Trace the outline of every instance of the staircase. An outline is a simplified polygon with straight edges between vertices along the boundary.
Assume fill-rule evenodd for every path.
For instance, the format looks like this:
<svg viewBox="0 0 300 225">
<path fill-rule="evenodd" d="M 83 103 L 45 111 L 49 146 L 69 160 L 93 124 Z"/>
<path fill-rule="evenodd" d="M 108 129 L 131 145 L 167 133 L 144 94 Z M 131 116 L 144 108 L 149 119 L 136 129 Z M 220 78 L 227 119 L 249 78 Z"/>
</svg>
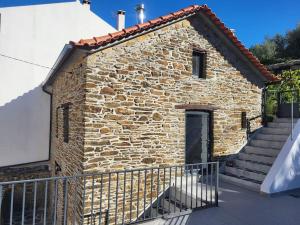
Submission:
<svg viewBox="0 0 300 225">
<path fill-rule="evenodd" d="M 231 161 L 227 161 L 224 170 L 220 175 L 220 179 L 226 182 L 232 183 L 255 191 L 260 191 L 260 187 L 272 165 L 291 132 L 291 118 L 277 118 L 272 122 L 268 123 L 268 126 L 262 128 L 258 131 L 255 134 L 241 152 L 237 154 L 236 158 Z M 294 123 L 296 123 L 298 119 L 294 119 Z"/>
<path fill-rule="evenodd" d="M 215 191 L 215 182 L 211 176 L 203 176 L 197 175 L 197 180 L 195 174 L 192 182 L 191 176 L 185 176 L 182 182 L 182 187 L 180 184 L 181 180 L 177 177 L 177 186 L 173 185 L 167 189 L 165 193 L 160 196 L 150 208 L 146 211 L 145 216 L 147 219 L 160 217 L 167 218 L 171 218 L 177 216 L 190 214 L 193 209 L 200 208 L 206 208 L 210 207 L 215 206 L 216 202 Z"/>
</svg>

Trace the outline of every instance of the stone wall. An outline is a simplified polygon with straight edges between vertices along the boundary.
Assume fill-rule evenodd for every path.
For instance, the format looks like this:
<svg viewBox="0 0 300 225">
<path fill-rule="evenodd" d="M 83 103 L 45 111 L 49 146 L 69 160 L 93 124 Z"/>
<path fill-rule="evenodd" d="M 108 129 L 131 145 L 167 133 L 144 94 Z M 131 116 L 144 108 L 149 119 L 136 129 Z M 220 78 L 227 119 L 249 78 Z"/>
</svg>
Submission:
<svg viewBox="0 0 300 225">
<path fill-rule="evenodd" d="M 52 117 L 51 158 L 52 176 L 72 176 L 84 173 L 83 169 L 84 153 L 84 119 L 85 89 L 84 91 L 86 69 L 84 60 L 79 60 L 65 66 L 60 73 L 61 73 L 54 82 L 52 88 L 53 93 L 52 100 Z M 82 180 L 70 179 L 67 182 L 68 208 L 72 209 L 75 204 L 78 211 L 80 211 L 82 206 L 81 198 L 82 194 Z M 64 180 L 60 179 L 57 182 L 57 192 L 58 196 L 57 201 L 57 222 L 60 223 L 63 219 L 63 213 L 65 205 L 64 200 L 65 202 Z M 63 107 L 65 104 L 69 105 L 69 138 L 68 142 L 64 142 L 63 127 Z M 73 221 L 74 210 L 68 210 L 68 221 Z M 55 188 L 53 185 L 51 190 L 54 195 L 55 192 Z M 76 214 L 76 220 L 79 221 L 79 214 Z M 79 200 L 75 203 L 74 195 Z M 59 168 L 57 171 L 57 165 Z"/>
<path fill-rule="evenodd" d="M 34 164 L 23 165 L 11 167 L 1 168 L 0 171 L 0 182 L 5 182 L 26 180 L 50 177 L 50 172 L 47 163 L 32 163 Z M 10 214 L 11 200 L 11 196 L 12 184 L 0 185 L 0 224 L 9 224 Z M 13 219 L 14 223 L 21 223 L 21 215 L 22 210 L 23 194 L 24 188 L 23 183 L 14 185 L 14 212 Z M 33 195 L 33 183 L 28 183 L 26 187 L 26 200 L 27 198 L 26 207 L 26 217 L 31 217 L 32 221 Z M 37 197 L 37 202 L 36 206 L 37 210 L 43 207 L 42 204 L 44 201 L 44 183 L 41 182 L 37 188 L 36 199 Z M 37 211 L 37 216 L 41 215 L 41 213 Z M 25 224 L 29 220 L 25 219 Z"/>
<path fill-rule="evenodd" d="M 249 118 L 261 114 L 261 92 L 262 84 L 259 80 L 239 57 L 222 40 L 198 15 L 151 32 L 98 52 L 88 56 L 84 62 L 75 63 L 67 70 L 74 69 L 75 74 L 65 73 L 57 77 L 53 85 L 52 114 L 52 148 L 51 157 L 53 169 L 55 160 L 62 168 L 60 175 L 73 175 L 79 173 L 97 173 L 123 169 L 184 164 L 185 144 L 185 109 L 178 109 L 177 105 L 213 105 L 213 156 L 228 155 L 234 153 L 241 148 L 246 141 L 246 130 L 241 128 L 241 112 L 246 111 Z M 93 206 L 100 211 L 100 185 L 99 174 L 96 183 L 97 190 L 93 192 L 93 177 L 87 179 L 86 193 L 82 196 L 82 183 L 78 183 L 80 188 L 76 192 L 79 198 L 78 208 L 80 212 L 82 202 L 85 201 L 84 213 L 88 214 Z M 206 50 L 207 54 L 207 79 L 202 79 L 192 76 L 192 52 L 194 48 Z M 62 133 L 62 113 L 59 107 L 66 103 L 71 103 L 70 110 L 70 143 L 64 143 Z M 105 188 L 102 212 L 104 217 L 108 202 L 108 192 L 109 186 L 107 177 L 103 183 Z M 133 194 L 137 194 L 139 189 L 134 183 Z M 151 194 L 146 196 L 145 202 L 149 201 Z M 115 216 L 111 215 L 110 220 L 113 222 Z M 93 197 L 97 205 L 92 204 Z M 129 208 L 125 206 L 127 216 Z M 74 193 L 73 188 L 69 193 Z M 124 202 L 128 202 L 127 196 Z M 135 201 L 133 208 L 137 206 Z"/>
<path fill-rule="evenodd" d="M 164 28 L 157 30 L 94 54 L 88 57 L 88 66 L 91 71 L 87 73 L 87 86 L 85 120 L 86 133 L 85 140 L 84 171 L 90 171 L 162 165 L 180 164 L 184 163 L 185 131 L 185 110 L 176 109 L 176 105 L 187 104 L 210 104 L 217 108 L 213 114 L 213 155 L 217 156 L 230 154 L 240 149 L 246 141 L 246 132 L 241 127 L 241 112 L 246 110 L 248 117 L 259 115 L 261 108 L 261 88 L 259 82 L 255 82 L 251 71 L 242 60 L 237 57 L 230 48 L 226 46 L 207 24 L 203 23 L 198 17 L 192 17 Z M 192 54 L 193 48 L 199 48 L 207 51 L 207 79 L 200 79 L 192 76 Z"/>
</svg>

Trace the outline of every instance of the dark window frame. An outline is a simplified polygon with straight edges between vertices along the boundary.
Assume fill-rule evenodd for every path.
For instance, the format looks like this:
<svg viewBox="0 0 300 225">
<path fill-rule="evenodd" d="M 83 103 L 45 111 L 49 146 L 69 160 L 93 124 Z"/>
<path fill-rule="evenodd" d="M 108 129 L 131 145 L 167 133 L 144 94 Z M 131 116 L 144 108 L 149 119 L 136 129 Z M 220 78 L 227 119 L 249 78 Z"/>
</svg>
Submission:
<svg viewBox="0 0 300 225">
<path fill-rule="evenodd" d="M 241 111 L 241 127 L 242 129 L 246 129 L 247 127 L 247 112 L 243 111 L 242 113 Z"/>
<path fill-rule="evenodd" d="M 70 103 L 65 103 L 67 104 L 63 104 L 61 107 L 63 111 L 63 139 L 65 143 L 68 143 L 70 138 L 69 136 L 70 134 L 70 130 L 69 132 L 70 126 Z"/>
<path fill-rule="evenodd" d="M 206 79 L 207 75 L 206 77 L 207 59 L 207 52 L 203 50 L 195 49 L 193 49 L 192 56 L 192 72 L 193 76 L 194 76 L 200 79 Z M 199 68 L 195 68 L 196 64 L 195 66 L 196 61 L 194 60 L 200 60 L 198 61 L 199 65 Z M 198 58 L 195 58 L 196 57 Z M 197 70 L 199 71 L 196 71 Z"/>
</svg>

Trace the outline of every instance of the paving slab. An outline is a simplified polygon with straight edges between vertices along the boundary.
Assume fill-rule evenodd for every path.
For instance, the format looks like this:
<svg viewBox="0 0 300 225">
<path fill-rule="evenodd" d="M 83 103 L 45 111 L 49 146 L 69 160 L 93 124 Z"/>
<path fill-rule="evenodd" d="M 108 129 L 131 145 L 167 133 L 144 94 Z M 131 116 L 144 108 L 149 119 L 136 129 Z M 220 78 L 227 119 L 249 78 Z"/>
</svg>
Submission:
<svg viewBox="0 0 300 225">
<path fill-rule="evenodd" d="M 164 225 L 172 225 L 170 224 L 179 225 L 300 225 L 300 191 L 278 195 L 271 197 L 260 194 L 234 185 L 221 182 L 220 184 L 219 207 L 193 211 L 190 215 L 186 215 L 165 220 L 165 219 L 150 221 L 143 224 Z"/>
</svg>

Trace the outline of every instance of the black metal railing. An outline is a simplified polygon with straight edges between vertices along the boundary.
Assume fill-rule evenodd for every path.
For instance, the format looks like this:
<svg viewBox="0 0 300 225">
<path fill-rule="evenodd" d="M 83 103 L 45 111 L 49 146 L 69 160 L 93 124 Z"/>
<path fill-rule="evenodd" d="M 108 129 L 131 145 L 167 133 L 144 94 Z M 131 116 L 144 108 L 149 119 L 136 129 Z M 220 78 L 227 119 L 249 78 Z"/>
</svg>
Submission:
<svg viewBox="0 0 300 225">
<path fill-rule="evenodd" d="M 219 166 L 218 162 L 211 162 L 189 165 L 161 167 L 137 169 L 109 172 L 63 177 L 57 177 L 29 180 L 6 182 L 0 183 L 0 187 L 2 199 L 1 210 L 1 223 L 5 225 L 21 224 L 22 225 L 33 224 L 50 225 L 63 224 L 89 224 L 93 225 L 124 224 L 131 224 L 145 221 L 160 217 L 171 216 L 175 214 L 186 213 L 195 209 L 211 207 L 218 205 L 218 180 Z"/>
<path fill-rule="evenodd" d="M 261 119 L 260 123 L 263 124 L 263 116 L 261 115 L 259 115 L 251 118 L 247 118 L 246 121 L 246 131 L 247 139 L 249 140 L 252 133 L 253 133 L 252 129 L 251 122 L 256 120 L 260 118 L 261 118 Z"/>
<path fill-rule="evenodd" d="M 300 113 L 299 108 L 300 103 L 300 99 L 299 94 L 300 90 L 296 89 L 292 90 L 265 90 L 264 92 L 263 105 L 264 110 L 263 113 L 267 121 L 269 121 L 274 117 L 288 118 L 295 117 L 299 117 Z M 292 111 L 293 109 L 293 113 L 292 115 Z"/>
</svg>

